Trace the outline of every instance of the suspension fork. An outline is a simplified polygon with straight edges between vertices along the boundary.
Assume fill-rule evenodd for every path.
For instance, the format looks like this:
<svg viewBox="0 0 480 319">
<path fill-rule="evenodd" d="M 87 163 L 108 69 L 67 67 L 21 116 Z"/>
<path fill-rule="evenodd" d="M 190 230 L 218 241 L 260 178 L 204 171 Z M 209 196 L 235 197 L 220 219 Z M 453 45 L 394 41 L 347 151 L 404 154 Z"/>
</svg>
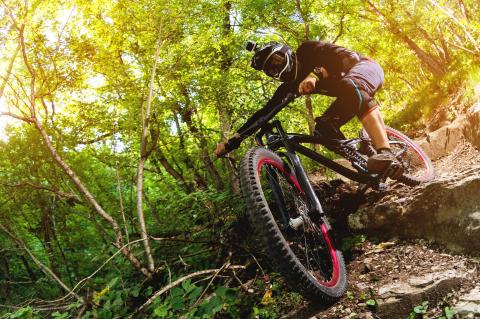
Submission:
<svg viewBox="0 0 480 319">
<path fill-rule="evenodd" d="M 297 179 L 308 200 L 308 203 L 311 209 L 312 209 L 318 214 L 322 217 L 324 216 L 324 212 L 322 207 L 317 197 L 313 188 L 308 179 L 308 177 L 303 167 L 297 154 L 293 152 L 287 152 L 286 155 L 289 159 L 293 165 Z"/>
<path fill-rule="evenodd" d="M 298 181 L 307 198 L 308 202 L 310 208 L 324 220 L 325 215 L 322 207 L 317 197 L 313 188 L 308 179 L 308 177 L 302 165 L 298 156 L 295 152 L 290 146 L 288 142 L 288 138 L 279 121 L 274 121 L 273 123 L 276 127 L 277 131 L 284 142 L 284 145 L 287 152 L 285 154 L 293 166 Z"/>
</svg>

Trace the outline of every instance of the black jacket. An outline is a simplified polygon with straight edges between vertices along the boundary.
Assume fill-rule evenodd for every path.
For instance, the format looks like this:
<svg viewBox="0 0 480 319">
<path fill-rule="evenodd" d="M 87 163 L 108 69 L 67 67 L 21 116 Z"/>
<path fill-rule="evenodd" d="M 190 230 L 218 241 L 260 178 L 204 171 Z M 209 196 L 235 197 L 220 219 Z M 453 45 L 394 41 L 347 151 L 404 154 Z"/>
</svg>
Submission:
<svg viewBox="0 0 480 319">
<path fill-rule="evenodd" d="M 319 79 L 316 84 L 314 93 L 318 93 L 330 96 L 339 96 L 343 93 L 337 89 L 341 87 L 338 83 L 353 65 L 359 62 L 363 58 L 359 54 L 337 45 L 321 41 L 304 41 L 296 51 L 298 66 L 296 79 L 291 82 L 281 84 L 277 89 L 272 97 L 263 108 L 253 114 L 242 127 L 237 130 L 241 138 L 230 139 L 227 144 L 230 151 L 238 147 L 242 140 L 252 134 L 257 130 L 267 121 L 274 117 L 281 109 L 275 108 L 286 97 L 288 93 L 299 94 L 298 89 L 300 82 L 304 80 L 312 71 Z M 328 79 L 323 79 L 319 70 L 322 66 L 329 74 Z"/>
</svg>

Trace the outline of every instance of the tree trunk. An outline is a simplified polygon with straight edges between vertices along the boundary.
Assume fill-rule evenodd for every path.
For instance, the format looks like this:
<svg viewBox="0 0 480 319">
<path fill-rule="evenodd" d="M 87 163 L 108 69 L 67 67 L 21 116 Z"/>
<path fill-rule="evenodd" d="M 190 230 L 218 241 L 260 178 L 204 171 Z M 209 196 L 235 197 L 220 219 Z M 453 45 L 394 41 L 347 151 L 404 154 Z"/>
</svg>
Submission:
<svg viewBox="0 0 480 319">
<path fill-rule="evenodd" d="M 161 24 L 160 26 L 159 37 L 157 41 L 156 50 L 154 57 L 154 64 L 152 68 L 150 81 L 149 84 L 149 91 L 147 101 L 146 109 L 143 108 L 143 103 L 141 104 L 142 124 L 142 130 L 140 146 L 140 158 L 138 162 L 137 177 L 137 210 L 138 220 L 140 225 L 144 248 L 147 259 L 148 271 L 153 272 L 155 268 L 152 254 L 147 233 L 143 207 L 143 175 L 144 167 L 150 153 L 155 147 L 156 141 L 152 141 L 150 150 L 147 150 L 147 136 L 150 119 L 150 115 L 153 96 L 153 88 L 154 82 L 162 41 L 161 37 L 162 33 Z"/>
<path fill-rule="evenodd" d="M 193 189 L 192 185 L 187 182 L 181 173 L 176 170 L 168 161 L 163 152 L 159 147 L 158 149 L 157 147 L 155 156 L 152 157 L 152 161 L 156 162 L 154 163 L 160 162 L 160 163 L 167 173 L 171 176 L 189 193 L 193 191 Z"/>
<path fill-rule="evenodd" d="M 32 282 L 36 282 L 37 278 L 35 274 L 29 264 L 25 257 L 22 255 L 20 255 L 18 256 L 22 263 L 28 275 Z"/>
<path fill-rule="evenodd" d="M 198 188 L 206 189 L 207 187 L 207 183 L 205 180 L 199 173 L 195 167 L 193 161 L 190 157 L 186 152 L 184 152 L 183 157 L 183 161 L 186 166 L 192 173 L 196 184 Z M 175 121 L 177 129 L 179 133 L 179 142 L 182 150 L 186 149 L 184 134 L 177 117 L 175 113 L 174 115 Z M 177 102 L 177 111 L 180 116 L 181 116 L 182 109 L 181 105 Z"/>
<path fill-rule="evenodd" d="M 402 30 L 398 24 L 395 20 L 389 18 L 384 14 L 369 0 L 367 2 L 371 9 L 384 23 L 388 27 L 391 32 L 397 36 L 407 44 L 410 49 L 414 52 L 419 59 L 422 65 L 424 65 L 433 75 L 438 76 L 443 75 L 446 71 L 446 66 L 438 61 L 433 57 L 422 49 L 405 33 Z"/>
<path fill-rule="evenodd" d="M 60 276 L 57 268 L 57 262 L 55 257 L 54 248 L 52 242 L 53 238 L 53 227 L 49 213 L 44 209 L 41 214 L 41 230 L 43 237 L 43 243 L 50 263 L 50 267 L 52 271 L 55 275 Z"/>
<path fill-rule="evenodd" d="M 310 135 L 313 135 L 314 131 L 315 125 L 313 110 L 312 99 L 310 95 L 307 95 L 305 98 L 306 118 Z M 303 41 L 307 41 L 310 40 L 309 16 L 305 9 L 302 9 L 300 0 L 296 0 L 295 4 L 298 12 L 302 18 L 303 22 L 304 30 L 304 36 Z M 342 19 L 340 27 L 341 30 L 337 39 L 343 31 L 343 19 Z M 319 146 L 312 144 L 313 149 Z"/>
<path fill-rule="evenodd" d="M 180 114 L 182 117 L 183 122 L 185 122 L 191 133 L 198 141 L 199 147 L 201 151 L 201 158 L 214 184 L 218 190 L 223 189 L 223 185 L 222 180 L 215 167 L 210 157 L 209 153 L 208 144 L 206 139 L 203 134 L 198 128 L 193 121 L 192 116 L 197 110 L 191 105 L 187 90 L 184 86 L 182 93 L 185 98 L 185 105 L 182 109 L 179 104 Z"/>
<path fill-rule="evenodd" d="M 231 113 L 228 108 L 228 100 L 223 97 L 227 96 L 226 87 L 225 87 L 218 92 L 223 94 L 217 98 L 217 107 L 219 116 L 221 136 L 221 140 L 225 141 L 229 138 L 232 131 L 232 126 Z M 239 194 L 240 190 L 239 182 L 236 176 L 235 168 L 234 168 L 236 160 L 235 156 L 231 153 L 228 159 L 232 162 L 227 162 L 227 170 L 232 190 L 234 193 Z M 230 1 L 224 2 L 222 33 L 224 38 L 228 38 L 232 32 L 232 28 L 230 20 L 231 8 L 232 6 Z M 228 48 L 222 51 L 221 64 L 221 70 L 223 75 L 227 76 L 227 75 L 232 64 L 232 57 L 230 56 Z"/>
<path fill-rule="evenodd" d="M 0 251 L 0 281 L 5 281 L 5 283 L 4 284 L 0 283 L 0 296 L 7 296 L 10 288 L 10 286 L 9 282 L 11 281 L 10 277 L 9 264 L 8 259 L 5 252 L 4 251 Z"/>
</svg>

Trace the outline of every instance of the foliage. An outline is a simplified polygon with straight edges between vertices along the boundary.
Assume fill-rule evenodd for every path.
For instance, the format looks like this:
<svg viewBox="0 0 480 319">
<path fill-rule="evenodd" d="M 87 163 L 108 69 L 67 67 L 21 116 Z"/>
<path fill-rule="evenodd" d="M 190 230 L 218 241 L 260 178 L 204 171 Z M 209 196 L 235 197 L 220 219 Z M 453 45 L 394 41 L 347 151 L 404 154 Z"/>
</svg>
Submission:
<svg viewBox="0 0 480 319">
<path fill-rule="evenodd" d="M 365 241 L 367 236 L 363 235 L 354 235 L 356 236 L 351 236 L 342 238 L 341 249 L 343 251 L 349 251 L 353 249 L 361 247 L 361 246 Z"/>
<path fill-rule="evenodd" d="M 199 297 L 203 294 L 203 289 L 189 281 L 184 281 L 182 286 L 172 289 L 169 296 L 159 305 L 154 308 L 153 313 L 155 317 L 164 318 L 177 318 L 181 317 L 188 318 L 212 318 L 217 313 L 221 311 L 234 317 L 238 317 L 238 309 L 236 305 L 238 302 L 235 291 L 229 288 L 222 286 L 218 286 L 207 298 L 200 302 Z"/>
<path fill-rule="evenodd" d="M 428 307 L 428 301 L 424 301 L 421 305 L 415 306 L 412 312 L 408 315 L 408 319 L 412 319 L 419 318 L 417 317 L 423 318 L 423 314 L 427 313 Z"/>
<path fill-rule="evenodd" d="M 321 1 L 315 0 L 283 1 L 257 0 L 187 1 L 32 1 L 4 0 L 0 8 L 0 226 L 0 303 L 10 306 L 27 305 L 13 312 L 2 311 L 6 318 L 33 318 L 45 315 L 56 318 L 84 316 L 107 318 L 131 313 L 170 280 L 201 269 L 220 267 L 228 260 L 257 267 L 248 243 L 250 233 L 244 223 L 245 211 L 236 183 L 235 166 L 243 153 L 255 143 L 248 138 L 229 160 L 213 158 L 212 152 L 218 142 L 228 137 L 268 100 L 278 84 L 248 67 L 251 54 L 242 48 L 248 38 L 259 42 L 283 40 L 295 48 L 307 38 L 334 41 L 378 60 L 386 72 L 385 87 L 376 95 L 388 123 L 405 128 L 424 129 L 430 116 L 457 98 L 451 117 L 464 111 L 474 100 L 480 77 L 479 58 L 480 9 L 476 0 L 451 1 Z M 155 315 L 197 317 L 221 314 L 237 317 L 241 307 L 261 317 L 276 317 L 284 303 L 300 303 L 298 295 L 285 293 L 281 289 L 256 286 L 262 293 L 254 298 L 240 290 L 237 281 L 217 280 L 210 284 L 190 282 L 158 300 L 147 311 Z M 288 131 L 307 133 L 313 118 L 306 109 L 307 99 L 301 97 L 277 115 Z M 330 105 L 332 97 L 313 96 L 312 113 L 317 117 Z M 39 313 L 38 309 L 54 299 L 70 309 Z M 356 136 L 360 125 L 357 119 L 342 127 L 347 136 Z M 363 238 L 344 241 L 345 249 L 354 248 Z M 153 267 L 149 266 L 145 241 L 150 242 Z M 79 296 L 61 299 L 66 293 L 60 282 Z M 143 224 L 149 237 L 141 241 Z M 268 261 L 258 261 L 268 271 Z M 316 169 L 308 160 L 306 167 Z M 144 159 L 143 174 L 139 168 Z M 138 175 L 143 184 L 139 189 Z"/>
</svg>

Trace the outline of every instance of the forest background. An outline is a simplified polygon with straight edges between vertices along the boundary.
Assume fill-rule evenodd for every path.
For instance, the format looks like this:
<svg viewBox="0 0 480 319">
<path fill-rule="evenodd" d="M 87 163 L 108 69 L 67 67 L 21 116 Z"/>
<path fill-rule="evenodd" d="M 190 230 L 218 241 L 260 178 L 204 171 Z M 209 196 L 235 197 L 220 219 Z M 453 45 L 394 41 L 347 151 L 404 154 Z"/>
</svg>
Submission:
<svg viewBox="0 0 480 319">
<path fill-rule="evenodd" d="M 411 134 L 419 134 L 441 120 L 451 120 L 471 106 L 475 84 L 480 82 L 480 3 L 476 0 L 353 0 L 331 1 L 306 0 L 284 1 L 259 0 L 119 1 L 0 0 L 0 315 L 6 318 L 68 317 L 99 318 L 125 317 L 141 310 L 143 316 L 169 318 L 271 316 L 276 317 L 276 310 L 265 303 L 265 285 L 276 278 L 253 241 L 245 220 L 245 209 L 239 195 L 235 167 L 245 150 L 254 144 L 249 138 L 228 160 L 212 156 L 216 143 L 229 137 L 252 113 L 264 105 L 278 84 L 248 66 L 251 53 L 243 49 L 246 41 L 283 41 L 295 48 L 306 39 L 331 41 L 376 59 L 385 70 L 386 83 L 377 96 L 388 124 Z M 313 118 L 325 110 L 332 98 L 316 96 L 300 98 L 278 115 L 290 131 L 312 132 Z M 344 128 L 348 136 L 355 135 L 360 125 L 355 120 Z M 284 292 L 282 302 L 296 302 L 300 296 Z M 254 279 L 252 289 L 242 289 Z"/>
</svg>

